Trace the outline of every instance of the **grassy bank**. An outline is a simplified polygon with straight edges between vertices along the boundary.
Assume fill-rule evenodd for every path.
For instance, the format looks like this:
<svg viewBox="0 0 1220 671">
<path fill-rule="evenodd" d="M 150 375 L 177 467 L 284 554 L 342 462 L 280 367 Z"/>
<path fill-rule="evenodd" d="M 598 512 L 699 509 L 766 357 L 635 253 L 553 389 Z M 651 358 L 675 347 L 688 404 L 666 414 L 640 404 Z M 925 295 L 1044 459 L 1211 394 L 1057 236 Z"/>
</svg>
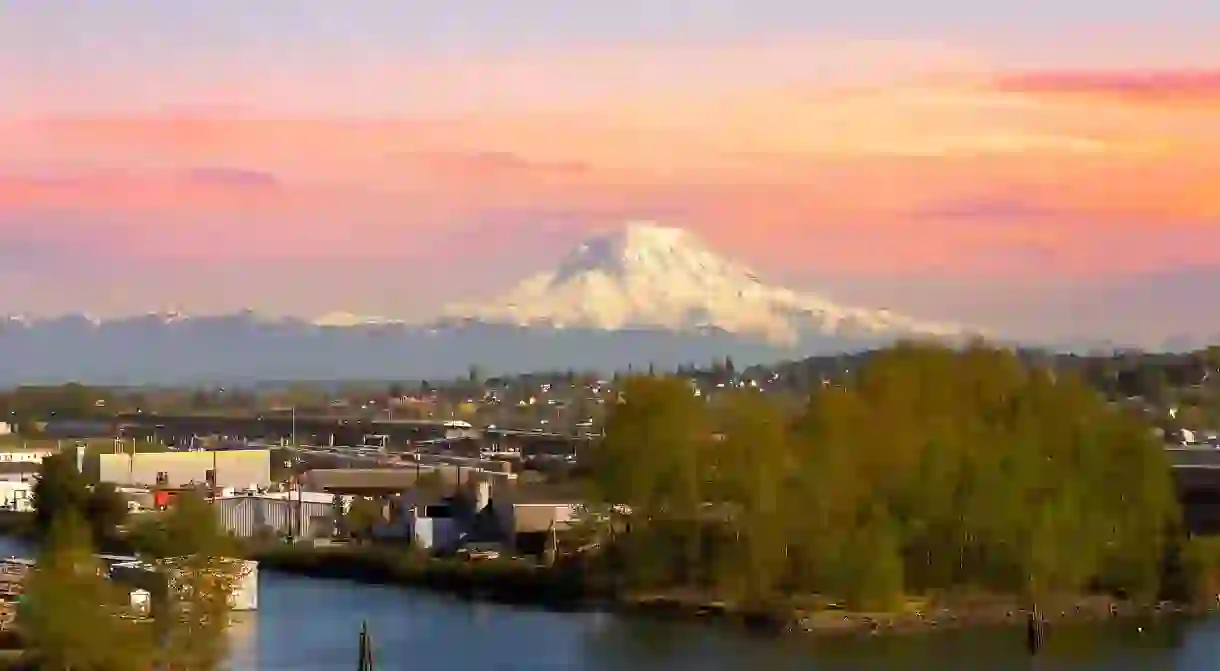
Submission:
<svg viewBox="0 0 1220 671">
<path fill-rule="evenodd" d="M 281 546 L 249 551 L 248 558 L 257 560 L 262 568 L 314 577 L 344 579 L 363 583 L 406 586 L 433 590 L 496 602 L 569 609 L 589 604 L 596 597 L 586 587 L 577 570 L 548 569 L 526 560 L 500 560 L 477 562 L 422 557 L 402 548 L 367 546 L 350 546 L 321 548 Z"/>
<path fill-rule="evenodd" d="M 524 560 L 499 560 L 476 562 L 421 557 L 405 549 L 381 546 L 348 546 L 324 548 L 279 546 L 250 552 L 247 557 L 259 561 L 262 568 L 312 577 L 348 580 L 367 584 L 390 585 L 427 589 L 492 602 L 566 610 L 594 608 L 648 617 L 719 621 L 770 632 L 803 632 L 826 635 L 874 634 L 880 632 L 902 633 L 961 627 L 1004 627 L 1024 624 L 1025 612 L 1019 599 L 996 594 L 986 597 L 957 595 L 911 601 L 895 612 L 863 613 L 793 600 L 763 608 L 746 608 L 696 592 L 614 594 L 607 590 L 592 587 L 578 568 L 550 569 Z M 1040 603 L 1040 614 L 1049 625 L 1093 622 L 1118 618 L 1145 618 L 1199 613 L 1197 609 L 1169 603 L 1142 605 L 1100 597 L 1079 597 L 1067 595 Z"/>
</svg>

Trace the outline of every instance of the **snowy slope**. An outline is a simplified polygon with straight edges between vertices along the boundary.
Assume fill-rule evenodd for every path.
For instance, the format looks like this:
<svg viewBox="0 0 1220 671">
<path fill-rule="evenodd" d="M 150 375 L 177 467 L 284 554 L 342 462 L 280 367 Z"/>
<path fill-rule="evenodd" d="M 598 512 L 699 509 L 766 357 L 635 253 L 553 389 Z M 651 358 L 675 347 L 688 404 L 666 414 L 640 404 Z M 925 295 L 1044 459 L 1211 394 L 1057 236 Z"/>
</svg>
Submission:
<svg viewBox="0 0 1220 671">
<path fill-rule="evenodd" d="M 725 258 L 688 231 L 646 222 L 631 222 L 613 234 L 594 237 L 570 252 L 555 269 L 531 276 L 502 295 L 483 303 L 452 305 L 443 312 L 447 318 L 498 324 L 604 329 L 647 328 L 687 331 L 715 328 L 736 335 L 760 338 L 772 343 L 789 344 L 814 336 L 875 337 L 918 335 L 949 337 L 965 335 L 969 330 L 954 325 L 925 322 L 884 310 L 871 310 L 841 306 L 821 297 L 765 284 L 752 270 Z"/>
</svg>

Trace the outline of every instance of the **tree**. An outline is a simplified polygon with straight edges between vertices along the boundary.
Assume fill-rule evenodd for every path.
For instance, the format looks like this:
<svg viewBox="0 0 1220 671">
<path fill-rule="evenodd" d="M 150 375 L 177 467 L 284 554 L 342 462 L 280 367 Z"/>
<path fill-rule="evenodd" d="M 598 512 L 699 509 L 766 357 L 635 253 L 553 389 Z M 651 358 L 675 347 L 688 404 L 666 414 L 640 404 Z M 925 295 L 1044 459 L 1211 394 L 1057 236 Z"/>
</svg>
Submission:
<svg viewBox="0 0 1220 671">
<path fill-rule="evenodd" d="M 630 378 L 621 387 L 621 402 L 617 403 L 605 423 L 605 438 L 598 452 L 596 469 L 598 476 L 593 485 L 596 500 L 627 505 L 632 509 L 631 522 L 634 536 L 626 558 L 631 579 L 644 583 L 668 579 L 692 584 L 701 577 L 702 567 L 700 559 L 703 534 L 700 526 L 703 496 L 701 491 L 702 465 L 710 439 L 708 417 L 704 403 L 692 394 L 687 382 L 678 378 L 645 376 Z M 679 548 L 673 556 L 658 555 L 657 550 L 667 545 Z"/>
<path fill-rule="evenodd" d="M 346 533 L 357 538 L 367 538 L 371 536 L 373 528 L 383 521 L 382 508 L 376 500 L 364 497 L 358 497 L 351 502 L 346 513 L 343 518 L 343 525 Z"/>
<path fill-rule="evenodd" d="M 85 514 L 92 531 L 94 543 L 100 546 L 116 538 L 119 530 L 127 520 L 129 513 L 128 502 L 125 496 L 111 483 L 98 483 L 93 486 L 86 503 Z"/>
<path fill-rule="evenodd" d="M 123 591 L 114 587 L 103 577 L 89 541 L 89 527 L 70 511 L 55 520 L 45 541 L 35 569 L 27 579 L 25 592 L 18 613 L 18 627 L 38 661 L 38 669 L 96 669 L 110 671 L 147 671 L 155 658 L 151 629 L 142 623 L 121 617 L 127 606 Z"/>
<path fill-rule="evenodd" d="M 772 403 L 755 393 L 734 392 L 717 404 L 716 422 L 721 431 L 722 441 L 711 450 L 705 475 L 711 495 L 704 498 L 717 504 L 724 519 L 728 520 L 733 542 L 719 562 L 720 568 L 717 582 L 722 583 L 727 579 L 742 600 L 750 604 L 764 604 L 778 591 L 786 570 L 786 513 L 783 508 L 785 479 L 792 460 L 788 418 Z"/>
<path fill-rule="evenodd" d="M 35 509 L 34 524 L 35 532 L 39 538 L 44 538 L 49 534 L 52 524 L 61 517 L 68 516 L 80 518 L 85 516 L 90 494 L 84 479 L 78 470 L 70 453 L 60 452 L 45 458 L 40 465 L 38 479 L 33 489 L 33 501 Z"/>
<path fill-rule="evenodd" d="M 209 671 L 219 668 L 228 655 L 227 631 L 234 590 L 244 576 L 244 563 L 232 558 L 238 555 L 234 539 L 222 533 L 213 510 L 200 494 L 185 491 L 178 496 L 171 511 L 161 526 L 144 537 L 141 552 L 164 572 L 167 578 L 167 588 L 158 605 L 155 620 L 165 664 L 177 671 Z"/>
<path fill-rule="evenodd" d="M 959 349 L 906 342 L 856 362 L 832 385 L 818 386 L 799 413 L 789 414 L 773 394 L 721 393 L 710 402 L 693 396 L 686 381 L 670 377 L 632 377 L 621 384 L 621 400 L 610 409 L 593 474 L 595 507 L 620 511 L 610 523 L 607 557 L 635 587 L 697 587 L 756 605 L 784 598 L 784 591 L 826 595 L 858 608 L 887 608 L 909 593 L 937 593 L 966 586 L 1032 599 L 1055 593 L 1079 593 L 1096 585 L 1118 593 L 1149 598 L 1159 591 L 1163 561 L 1181 523 L 1166 453 L 1143 420 L 1112 408 L 1078 376 L 979 342 Z M 812 365 L 797 368 L 821 376 Z"/>
<path fill-rule="evenodd" d="M 47 457 L 40 465 L 38 479 L 33 489 L 35 511 L 34 528 L 37 537 L 44 538 L 50 531 L 51 525 L 59 518 L 65 516 L 85 520 L 91 531 L 91 539 L 94 544 L 101 544 L 116 537 L 118 528 L 126 521 L 128 510 L 126 498 L 110 483 L 99 483 L 90 489 L 81 473 L 77 471 L 72 452 L 62 452 Z"/>
</svg>

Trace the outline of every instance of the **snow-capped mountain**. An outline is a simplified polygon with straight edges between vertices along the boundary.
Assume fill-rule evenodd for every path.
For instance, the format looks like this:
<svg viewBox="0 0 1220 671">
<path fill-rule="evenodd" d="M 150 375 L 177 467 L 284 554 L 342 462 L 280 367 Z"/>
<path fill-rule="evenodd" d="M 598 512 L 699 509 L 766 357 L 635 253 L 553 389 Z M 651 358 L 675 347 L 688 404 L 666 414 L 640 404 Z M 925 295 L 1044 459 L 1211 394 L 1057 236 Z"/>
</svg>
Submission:
<svg viewBox="0 0 1220 671">
<path fill-rule="evenodd" d="M 555 269 L 528 278 L 499 298 L 482 304 L 453 305 L 436 321 L 423 324 L 337 312 L 312 319 L 266 316 L 247 310 L 232 314 L 203 316 L 168 310 L 108 320 L 78 314 L 44 319 L 16 316 L 0 319 L 0 385 L 77 381 L 113 384 L 184 383 L 203 381 L 250 382 L 263 380 L 430 379 L 464 376 L 473 364 L 489 374 L 568 369 L 609 371 L 654 365 L 662 369 L 729 356 L 741 364 L 865 349 L 909 336 L 958 337 L 970 332 L 960 327 L 924 322 L 892 313 L 839 306 L 826 299 L 764 284 L 752 271 L 720 256 L 690 233 L 653 224 L 632 223 L 613 234 L 594 237 L 565 256 Z"/>
<path fill-rule="evenodd" d="M 575 327 L 608 330 L 650 328 L 692 332 L 713 327 L 741 337 L 758 338 L 777 345 L 794 346 L 809 338 L 830 336 L 872 338 L 911 335 L 958 337 L 971 331 L 959 326 L 921 321 L 887 311 L 840 306 L 818 295 L 804 294 L 764 283 L 755 272 L 720 255 L 694 235 L 682 229 L 632 221 L 620 231 L 592 238 L 571 251 L 555 269 L 534 275 L 487 303 L 454 305 L 445 310 L 446 317 L 488 323 L 565 328 Z"/>
</svg>

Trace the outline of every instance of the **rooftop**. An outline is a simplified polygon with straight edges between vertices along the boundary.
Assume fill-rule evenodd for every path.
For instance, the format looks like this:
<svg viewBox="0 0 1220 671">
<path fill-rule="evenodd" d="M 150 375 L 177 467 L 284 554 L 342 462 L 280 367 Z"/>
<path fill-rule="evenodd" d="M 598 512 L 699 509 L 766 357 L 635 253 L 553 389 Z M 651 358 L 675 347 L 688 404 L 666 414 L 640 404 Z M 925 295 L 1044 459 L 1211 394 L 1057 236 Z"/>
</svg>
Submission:
<svg viewBox="0 0 1220 671">
<path fill-rule="evenodd" d="M 431 469 L 399 468 L 369 469 L 354 469 L 314 469 L 307 472 L 302 476 L 302 481 L 313 489 L 331 492 L 356 492 L 378 490 L 398 492 L 414 486 L 419 475 L 431 472 Z"/>
</svg>

